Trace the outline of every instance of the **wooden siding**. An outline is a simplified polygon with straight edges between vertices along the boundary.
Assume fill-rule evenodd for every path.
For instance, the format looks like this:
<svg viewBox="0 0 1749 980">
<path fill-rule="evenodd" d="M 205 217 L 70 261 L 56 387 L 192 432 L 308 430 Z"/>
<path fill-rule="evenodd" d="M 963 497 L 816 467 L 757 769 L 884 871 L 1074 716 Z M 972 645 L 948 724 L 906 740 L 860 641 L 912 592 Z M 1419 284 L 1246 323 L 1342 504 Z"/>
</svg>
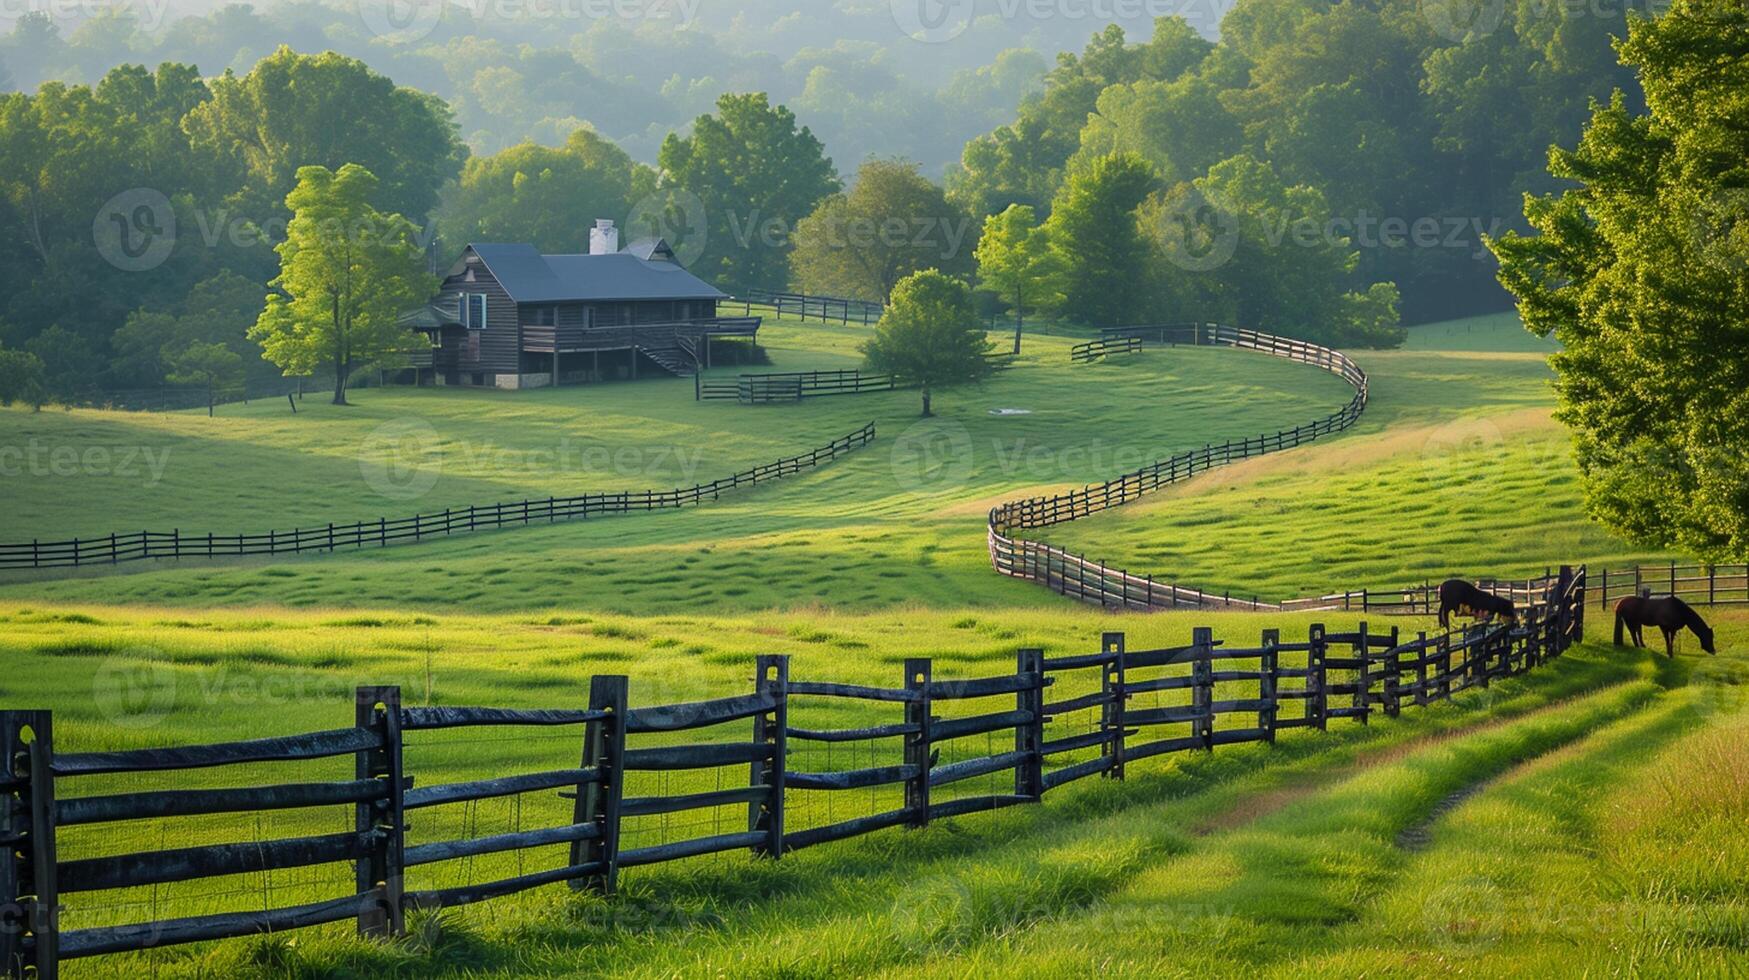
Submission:
<svg viewBox="0 0 1749 980">
<path fill-rule="evenodd" d="M 457 302 L 461 293 L 484 293 L 487 298 L 487 328 L 478 332 L 479 353 L 477 359 L 470 356 L 470 344 L 467 337 L 459 332 L 447 331 L 439 365 L 440 369 L 458 371 L 462 373 L 514 374 L 520 371 L 522 344 L 520 317 L 517 305 L 470 248 L 464 255 L 476 281 L 468 282 L 464 273 L 445 278 L 442 288 L 444 302 Z M 449 335 L 456 332 L 453 348 Z"/>
</svg>

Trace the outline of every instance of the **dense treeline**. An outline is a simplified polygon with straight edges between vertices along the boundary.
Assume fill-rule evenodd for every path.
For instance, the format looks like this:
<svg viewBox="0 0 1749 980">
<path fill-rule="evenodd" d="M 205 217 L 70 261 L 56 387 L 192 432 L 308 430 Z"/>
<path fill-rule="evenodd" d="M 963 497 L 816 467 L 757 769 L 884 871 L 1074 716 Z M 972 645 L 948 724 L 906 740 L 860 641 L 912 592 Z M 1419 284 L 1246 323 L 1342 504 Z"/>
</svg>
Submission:
<svg viewBox="0 0 1749 980">
<path fill-rule="evenodd" d="M 1181 19 L 1161 19 L 1138 44 L 1110 26 L 1044 76 L 1037 53 L 994 49 L 981 70 L 903 63 L 869 45 L 804 50 L 809 81 L 797 92 L 774 57 L 717 50 L 748 22 L 677 34 L 617 21 L 596 23 L 562 51 L 513 42 L 541 25 L 441 21 L 412 43 L 391 44 L 316 4 L 226 9 L 145 34 L 122 13 L 90 19 L 64 40 L 45 17 L 26 15 L 0 49 L 14 83 L 96 74 L 99 64 L 149 53 L 212 56 L 227 67 L 215 78 L 182 61 L 110 69 L 90 85 L 57 80 L 0 98 L 0 350 L 40 362 L 41 387 L 62 400 L 212 374 L 224 346 L 260 377 L 274 374 L 244 331 L 260 315 L 290 214 L 284 201 L 302 167 L 360 166 L 374 178 L 371 208 L 410 220 L 435 263 L 467 240 L 529 240 L 546 249 L 578 249 L 589 221 L 604 216 L 671 238 L 692 267 L 725 287 L 792 287 L 884 300 L 904 277 L 932 268 L 985 287 L 1018 315 L 1036 310 L 1094 325 L 1194 317 L 1218 318 L 1343 345 L 1389 345 L 1401 339 L 1398 323 L 1505 305 L 1481 237 L 1513 227 L 1520 195 L 1554 186 L 1538 165 L 1549 145 L 1570 137 L 1591 98 L 1627 81 L 1608 50 L 1626 15 L 1525 3 L 1460 35 L 1429 1 L 1239 0 L 1212 43 Z M 928 119 L 906 115 L 889 134 L 874 102 L 887 99 L 985 127 L 1019 101 L 1017 117 L 964 145 L 961 164 L 938 186 L 915 138 Z M 600 69 L 615 58 L 648 72 L 687 63 L 660 92 Z M 264 34 L 318 49 L 357 47 L 370 58 L 251 49 Z M 919 84 L 937 82 L 961 103 L 913 99 Z M 834 155 L 849 130 L 879 154 Z M 836 7 L 817 10 L 811 23 L 862 24 Z M 1018 41 L 980 20 L 964 37 Z"/>
<path fill-rule="evenodd" d="M 1521 196 L 1554 187 L 1542 166 L 1550 145 L 1571 141 L 1590 104 L 1620 87 L 1636 103 L 1638 87 L 1613 56 L 1610 38 L 1626 35 L 1627 8 L 1609 4 L 1517 3 L 1488 8 L 1467 29 L 1468 5 L 1452 0 L 1239 0 L 1222 20 L 1220 43 L 1207 42 L 1179 22 L 1163 21 L 1146 44 L 1126 44 L 1122 30 L 1107 28 L 1078 56 L 1061 56 L 1041 96 L 1028 100 L 1015 120 L 971 142 L 950 185 L 955 196 L 980 213 L 996 213 L 1017 202 L 1047 214 L 1066 183 L 1111 152 L 1136 153 L 1165 185 L 1211 182 L 1250 196 L 1226 177 L 1243 168 L 1304 198 L 1303 207 L 1256 209 L 1254 200 L 1208 201 L 1238 214 L 1243 252 L 1309 239 L 1315 249 L 1349 245 L 1356 255 L 1348 286 L 1359 290 L 1384 281 L 1397 284 L 1409 323 L 1502 307 L 1482 235 L 1520 227 Z M 1207 312 L 1268 326 L 1237 306 Z M 1224 286 L 1238 304 L 1250 290 Z"/>
</svg>

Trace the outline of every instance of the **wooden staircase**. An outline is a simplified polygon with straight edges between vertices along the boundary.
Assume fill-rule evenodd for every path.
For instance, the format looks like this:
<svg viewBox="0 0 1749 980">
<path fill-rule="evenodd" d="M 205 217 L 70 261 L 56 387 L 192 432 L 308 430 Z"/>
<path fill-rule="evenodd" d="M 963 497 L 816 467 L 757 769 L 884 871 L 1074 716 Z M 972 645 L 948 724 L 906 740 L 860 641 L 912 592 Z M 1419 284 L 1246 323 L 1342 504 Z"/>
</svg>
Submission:
<svg viewBox="0 0 1749 980">
<path fill-rule="evenodd" d="M 637 346 L 636 350 L 672 374 L 683 377 L 690 377 L 697 372 L 697 362 L 693 356 L 679 347 L 651 347 Z"/>
</svg>

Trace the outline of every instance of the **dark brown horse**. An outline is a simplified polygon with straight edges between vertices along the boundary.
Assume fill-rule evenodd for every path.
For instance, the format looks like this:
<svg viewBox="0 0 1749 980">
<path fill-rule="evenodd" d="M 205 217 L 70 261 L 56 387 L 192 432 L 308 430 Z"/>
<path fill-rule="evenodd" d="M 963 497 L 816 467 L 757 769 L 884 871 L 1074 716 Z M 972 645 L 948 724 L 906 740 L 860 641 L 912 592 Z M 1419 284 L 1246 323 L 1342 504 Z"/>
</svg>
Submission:
<svg viewBox="0 0 1749 980">
<path fill-rule="evenodd" d="M 1668 656 L 1674 658 L 1674 638 L 1683 628 L 1691 629 L 1700 640 L 1703 651 L 1709 654 L 1716 654 L 1713 631 L 1695 611 L 1679 598 L 1671 596 L 1657 598 L 1643 597 L 1627 597 L 1616 605 L 1615 645 L 1624 645 L 1624 628 L 1631 633 L 1636 647 L 1645 647 L 1641 630 L 1645 626 L 1657 626 L 1662 632 L 1666 641 Z"/>
<path fill-rule="evenodd" d="M 1460 579 L 1453 579 L 1442 584 L 1439 589 L 1440 604 L 1438 616 L 1441 627 L 1449 627 L 1451 614 L 1476 617 L 1486 622 L 1498 615 L 1508 622 L 1517 623 L 1516 608 L 1510 600 L 1496 596 Z"/>
</svg>

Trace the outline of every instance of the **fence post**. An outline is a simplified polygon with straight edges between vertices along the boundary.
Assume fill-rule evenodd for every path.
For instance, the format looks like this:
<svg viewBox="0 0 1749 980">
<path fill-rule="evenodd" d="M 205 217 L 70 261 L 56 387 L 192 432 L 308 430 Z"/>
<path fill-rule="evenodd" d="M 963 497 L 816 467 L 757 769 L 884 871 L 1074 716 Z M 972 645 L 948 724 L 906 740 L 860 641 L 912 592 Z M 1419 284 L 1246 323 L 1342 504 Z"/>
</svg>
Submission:
<svg viewBox="0 0 1749 980">
<path fill-rule="evenodd" d="M 1426 632 L 1419 632 L 1416 648 L 1417 683 L 1415 695 L 1415 701 L 1418 706 L 1426 706 L 1429 700 L 1427 689 L 1427 652 L 1428 648 Z"/>
<path fill-rule="evenodd" d="M 1032 674 L 1037 682 L 1034 686 L 1016 692 L 1016 709 L 1029 715 L 1031 719 L 1015 726 L 1015 751 L 1026 753 L 1024 760 L 1014 769 L 1015 795 L 1038 800 L 1044 795 L 1042 749 L 1044 721 L 1044 657 L 1042 649 L 1030 648 L 1017 651 L 1017 675 Z"/>
<path fill-rule="evenodd" d="M 932 676 L 932 661 L 927 658 L 906 658 L 904 689 L 912 693 L 913 699 L 906 702 L 905 723 L 917 731 L 907 736 L 905 747 L 905 764 L 915 769 L 905 788 L 905 806 L 910 815 L 908 826 L 922 828 L 928 825 L 930 800 L 929 779 L 931 764 L 931 704 L 928 690 Z"/>
<path fill-rule="evenodd" d="M 1273 743 L 1276 739 L 1276 722 L 1279 704 L 1277 698 L 1279 655 L 1279 629 L 1270 629 L 1262 631 L 1261 640 L 1262 654 L 1260 660 L 1259 698 L 1264 705 L 1259 713 L 1259 726 L 1263 731 L 1265 741 Z"/>
<path fill-rule="evenodd" d="M 749 803 L 749 832 L 765 831 L 767 839 L 752 849 L 756 856 L 779 858 L 784 850 L 784 801 L 786 766 L 787 700 L 789 661 L 788 655 L 762 655 L 757 658 L 756 692 L 774 698 L 774 708 L 754 717 L 754 743 L 772 746 L 772 757 L 768 760 L 756 760 L 752 765 L 752 784 L 768 787 L 768 794 L 764 802 Z"/>
<path fill-rule="evenodd" d="M 0 836 L 8 842 L 0 851 L 0 933 L 0 961 L 8 978 L 23 978 L 27 968 L 24 937 L 36 933 L 32 899 L 36 891 L 35 884 L 30 878 L 34 841 L 31 835 L 33 798 L 28 777 L 32 771 L 28 756 L 29 747 L 23 740 L 23 732 L 40 712 L 24 711 L 0 711 L 0 781 L 7 787 L 0 795 Z"/>
<path fill-rule="evenodd" d="M 1359 711 L 1359 718 L 1363 725 L 1368 724 L 1370 712 L 1370 678 L 1369 659 L 1371 643 L 1368 624 L 1362 620 L 1358 625 L 1356 648 L 1356 658 L 1358 663 L 1356 684 L 1357 688 L 1353 701 L 1354 705 Z"/>
<path fill-rule="evenodd" d="M 611 895 L 616 889 L 621 800 L 623 796 L 623 765 L 628 679 L 622 675 L 592 676 L 588 710 L 607 712 L 606 719 L 589 722 L 585 730 L 580 768 L 598 770 L 599 778 L 580 787 L 576 795 L 573 811 L 573 824 L 594 823 L 600 830 L 594 838 L 571 843 L 570 866 L 597 865 L 598 871 L 570 882 L 574 891 L 589 890 L 601 895 Z"/>
<path fill-rule="evenodd" d="M 1212 628 L 1198 627 L 1193 630 L 1193 703 L 1198 719 L 1195 724 L 1196 734 L 1205 749 L 1213 749 L 1213 688 L 1212 665 L 1213 639 Z"/>
<path fill-rule="evenodd" d="M 1325 661 L 1327 653 L 1326 630 L 1324 624 L 1316 623 L 1308 628 L 1308 657 L 1306 682 L 1310 695 L 1307 701 L 1307 710 L 1314 726 L 1321 730 L 1327 730 L 1327 710 L 1328 706 Z"/>
<path fill-rule="evenodd" d="M 52 711 L 46 710 L 4 712 L 4 747 L 8 756 L 7 767 L 24 791 L 21 799 L 8 792 L 8 830 L 16 829 L 20 820 L 28 827 L 23 841 L 12 840 L 5 845 L 6 861 L 12 871 L 16 906 L 7 910 L 9 917 L 16 914 L 17 922 L 7 922 L 3 941 L 9 953 L 7 967 L 9 974 L 24 977 L 33 966 L 37 980 L 51 980 L 58 976 L 59 948 L 59 905 L 57 875 L 56 809 L 52 767 L 53 753 Z M 25 729 L 31 732 L 31 741 L 24 744 L 22 736 Z"/>
<path fill-rule="evenodd" d="M 381 748 L 361 750 L 356 755 L 355 778 L 385 781 L 388 794 L 383 800 L 359 803 L 356 807 L 356 830 L 370 840 L 370 853 L 355 864 L 357 894 L 362 896 L 381 888 L 375 901 L 361 901 L 357 919 L 357 933 L 365 937 L 399 936 L 404 933 L 403 902 L 404 840 L 403 779 L 400 687 L 394 686 L 359 686 L 355 693 L 355 726 L 376 729 L 383 741 Z"/>
<path fill-rule="evenodd" d="M 1121 632 L 1107 632 L 1102 635 L 1102 652 L 1111 657 L 1104 666 L 1102 672 L 1102 693 L 1107 697 L 1101 712 L 1101 728 L 1106 737 L 1101 753 L 1111 760 L 1104 776 L 1122 781 L 1125 770 L 1125 710 L 1128 698 L 1125 677 L 1125 634 Z"/>
</svg>

